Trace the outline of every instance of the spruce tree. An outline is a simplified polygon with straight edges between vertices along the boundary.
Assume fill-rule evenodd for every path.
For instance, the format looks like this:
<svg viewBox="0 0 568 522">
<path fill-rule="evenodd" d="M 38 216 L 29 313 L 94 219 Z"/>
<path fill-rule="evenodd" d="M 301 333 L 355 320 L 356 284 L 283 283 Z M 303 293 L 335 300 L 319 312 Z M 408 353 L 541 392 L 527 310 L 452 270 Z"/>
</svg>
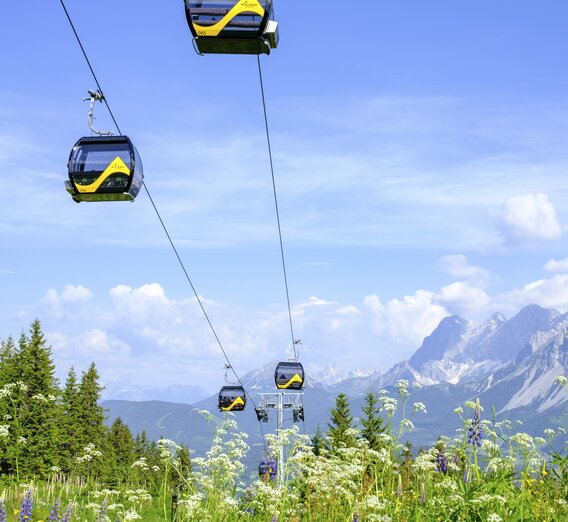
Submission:
<svg viewBox="0 0 568 522">
<path fill-rule="evenodd" d="M 142 457 L 146 457 L 149 449 L 149 443 L 145 429 L 141 433 L 137 434 L 134 443 L 133 451 L 136 459 L 138 459 Z"/>
<path fill-rule="evenodd" d="M 355 435 L 353 432 L 353 418 L 350 413 L 350 408 L 347 396 L 341 392 L 336 399 L 335 408 L 331 410 L 331 421 L 328 425 L 328 438 L 329 436 L 332 451 L 336 451 L 341 448 L 350 447 L 354 446 L 356 441 Z"/>
<path fill-rule="evenodd" d="M 60 411 L 58 404 L 59 389 L 57 380 L 55 376 L 55 367 L 51 355 L 51 351 L 42 332 L 39 320 L 35 320 L 30 327 L 29 338 L 22 334 L 20 341 L 20 349 L 16 361 L 21 380 L 27 388 L 24 395 L 23 402 L 20 406 L 22 415 L 19 419 L 20 427 L 19 443 L 23 445 L 22 452 L 23 458 L 20 470 L 29 475 L 46 476 L 59 462 L 59 433 Z"/>
<path fill-rule="evenodd" d="M 61 426 L 64 437 L 61 444 L 61 466 L 64 472 L 68 474 L 72 472 L 76 464 L 76 459 L 82 448 L 80 445 L 79 436 L 82 421 L 80 411 L 78 398 L 79 392 L 79 387 L 75 370 L 72 366 L 69 370 L 64 389 L 63 389 L 61 402 L 62 416 Z"/>
<path fill-rule="evenodd" d="M 94 363 L 92 363 L 86 372 L 83 372 L 77 396 L 77 413 L 81 419 L 77 431 L 77 445 L 81 454 L 89 444 L 93 444 L 96 451 L 102 451 L 103 449 L 106 430 L 104 423 L 105 417 L 103 408 L 99 404 L 102 388 L 99 383 L 99 375 Z M 90 463 L 90 472 L 100 473 L 102 467 L 100 460 L 95 460 Z"/>
<path fill-rule="evenodd" d="M 12 337 L 8 337 L 7 341 L 0 342 L 0 388 L 6 384 L 18 381 L 17 354 L 17 349 Z"/>
<path fill-rule="evenodd" d="M 325 440 L 323 434 L 319 425 L 318 424 L 316 431 L 313 436 L 311 440 L 312 446 L 312 451 L 316 457 L 322 455 L 322 450 L 326 449 Z"/>
<path fill-rule="evenodd" d="M 384 424 L 383 418 L 379 415 L 380 407 L 377 397 L 371 390 L 365 397 L 365 404 L 362 410 L 366 417 L 361 420 L 363 427 L 361 435 L 369 444 L 369 448 L 376 451 L 385 446 L 384 443 L 380 436 L 380 435 L 386 431 L 386 427 Z"/>
<path fill-rule="evenodd" d="M 133 438 L 129 428 L 118 416 L 113 423 L 107 435 L 104 456 L 106 482 L 112 485 L 117 485 L 127 481 L 130 473 L 130 468 L 134 460 L 134 454 L 133 450 L 134 444 Z"/>
<path fill-rule="evenodd" d="M 172 488 L 179 493 L 183 493 L 188 491 L 190 486 L 189 475 L 192 470 L 189 448 L 181 442 L 176 453 L 176 459 L 178 464 L 172 472 Z"/>
</svg>

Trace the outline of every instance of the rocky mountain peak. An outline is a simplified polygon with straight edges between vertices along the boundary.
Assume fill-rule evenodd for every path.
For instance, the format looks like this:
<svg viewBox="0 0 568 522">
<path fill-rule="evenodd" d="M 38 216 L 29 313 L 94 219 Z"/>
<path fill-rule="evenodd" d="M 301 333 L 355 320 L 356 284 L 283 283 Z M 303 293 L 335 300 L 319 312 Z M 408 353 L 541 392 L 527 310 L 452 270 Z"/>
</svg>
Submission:
<svg viewBox="0 0 568 522">
<path fill-rule="evenodd" d="M 421 347 L 415 353 L 410 360 L 412 367 L 418 370 L 428 361 L 435 361 L 443 359 L 448 352 L 462 351 L 467 337 L 477 324 L 462 318 L 456 315 L 452 315 L 443 319 L 431 335 L 425 338 Z"/>
</svg>

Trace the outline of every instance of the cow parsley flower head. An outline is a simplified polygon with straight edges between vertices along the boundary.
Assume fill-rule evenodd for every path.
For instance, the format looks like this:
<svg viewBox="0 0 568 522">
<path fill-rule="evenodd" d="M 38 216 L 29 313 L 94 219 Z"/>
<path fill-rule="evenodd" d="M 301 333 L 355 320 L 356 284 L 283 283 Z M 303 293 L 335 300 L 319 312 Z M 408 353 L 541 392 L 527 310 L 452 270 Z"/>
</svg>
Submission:
<svg viewBox="0 0 568 522">
<path fill-rule="evenodd" d="M 427 409 L 423 402 L 415 402 L 413 405 L 413 411 L 414 413 L 421 412 L 426 414 L 427 413 Z"/>
<path fill-rule="evenodd" d="M 409 380 L 400 379 L 394 385 L 398 392 L 400 397 L 404 398 L 409 396 L 410 395 L 408 391 L 409 384 Z"/>
</svg>

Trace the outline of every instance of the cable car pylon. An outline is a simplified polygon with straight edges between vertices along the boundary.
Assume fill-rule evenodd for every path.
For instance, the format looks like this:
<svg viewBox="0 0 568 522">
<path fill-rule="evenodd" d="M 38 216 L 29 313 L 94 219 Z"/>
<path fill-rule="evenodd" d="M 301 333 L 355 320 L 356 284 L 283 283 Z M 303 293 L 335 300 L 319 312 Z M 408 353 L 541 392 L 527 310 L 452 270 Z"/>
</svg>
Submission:
<svg viewBox="0 0 568 522">
<path fill-rule="evenodd" d="M 275 393 L 260 393 L 262 401 L 255 409 L 259 423 L 268 422 L 268 414 L 269 410 L 276 410 L 277 418 L 276 422 L 277 426 L 276 435 L 278 440 L 279 452 L 277 463 L 278 486 L 283 486 L 283 472 L 285 468 L 286 458 L 286 452 L 282 440 L 282 432 L 284 429 L 284 410 L 292 410 L 294 423 L 304 421 L 304 410 L 302 398 L 303 392 L 296 392 L 292 393 L 282 391 Z"/>
</svg>

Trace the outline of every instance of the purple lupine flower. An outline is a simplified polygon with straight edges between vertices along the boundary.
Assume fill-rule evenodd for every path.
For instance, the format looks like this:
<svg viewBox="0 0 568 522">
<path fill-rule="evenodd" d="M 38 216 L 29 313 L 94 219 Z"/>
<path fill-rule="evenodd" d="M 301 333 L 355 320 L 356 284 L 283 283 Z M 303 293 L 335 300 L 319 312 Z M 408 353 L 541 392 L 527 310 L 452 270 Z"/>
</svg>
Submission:
<svg viewBox="0 0 568 522">
<path fill-rule="evenodd" d="M 446 474 L 447 470 L 447 458 L 443 451 L 440 451 L 436 459 L 435 470 L 436 472 Z"/>
<path fill-rule="evenodd" d="M 60 518 L 59 511 L 60 513 L 60 498 L 58 498 L 52 507 L 50 513 L 48 520 L 48 522 L 59 522 Z"/>
<path fill-rule="evenodd" d="M 31 519 L 33 507 L 32 489 L 28 489 L 25 493 L 22 502 L 18 519 L 18 522 L 27 522 Z"/>
<path fill-rule="evenodd" d="M 106 512 L 108 501 L 107 497 L 105 497 L 99 509 L 98 515 L 97 518 L 97 522 L 105 522 L 106 520 Z"/>
<path fill-rule="evenodd" d="M 69 503 L 65 513 L 64 514 L 61 519 L 61 522 L 69 522 L 71 521 L 71 517 L 73 505 L 72 503 Z"/>
<path fill-rule="evenodd" d="M 354 514 L 353 517 L 352 522 L 359 522 L 359 518 L 357 514 Z"/>
<path fill-rule="evenodd" d="M 480 407 L 478 403 L 475 409 L 472 418 L 471 425 L 468 432 L 468 443 L 472 445 L 476 445 L 478 447 L 482 447 L 483 432 L 483 428 L 481 424 L 480 413 Z"/>
<path fill-rule="evenodd" d="M 6 522 L 7 513 L 6 512 L 6 508 L 3 501 L 1 499 L 0 501 L 0 522 Z"/>
</svg>

